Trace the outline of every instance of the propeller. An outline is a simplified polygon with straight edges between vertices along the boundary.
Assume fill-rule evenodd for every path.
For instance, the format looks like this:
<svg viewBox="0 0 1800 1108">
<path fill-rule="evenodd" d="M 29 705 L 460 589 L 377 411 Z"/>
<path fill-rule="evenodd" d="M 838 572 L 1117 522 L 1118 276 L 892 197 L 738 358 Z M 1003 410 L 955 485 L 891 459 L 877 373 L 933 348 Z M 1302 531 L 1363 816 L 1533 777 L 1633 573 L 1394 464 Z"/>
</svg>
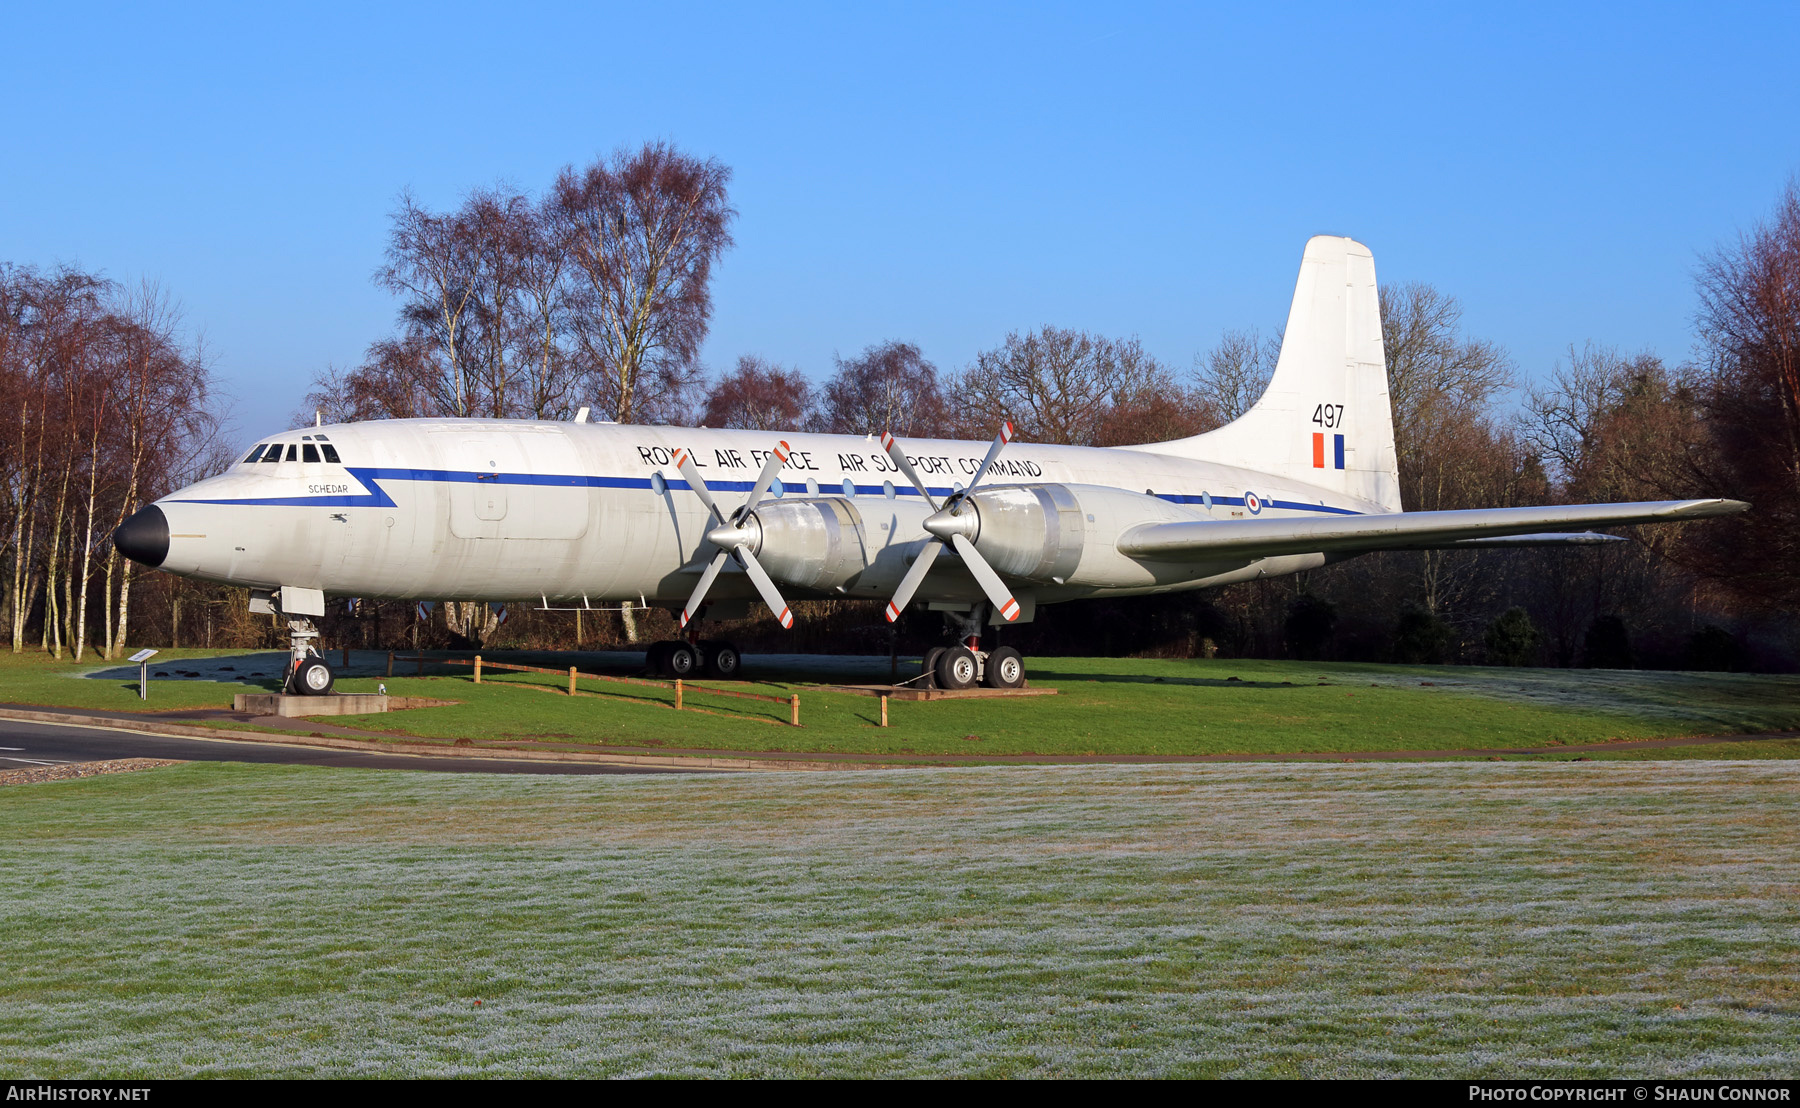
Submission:
<svg viewBox="0 0 1800 1108">
<path fill-rule="evenodd" d="M 675 466 L 718 523 L 704 537 L 720 549 L 703 572 L 697 586 L 683 610 L 680 621 L 683 628 L 694 618 L 727 559 L 735 555 L 765 603 L 784 628 L 791 628 L 793 621 L 791 611 L 774 583 L 749 548 L 757 540 L 758 532 L 745 525 L 752 511 L 767 493 L 782 465 L 788 460 L 789 448 L 787 442 L 778 442 L 776 448 L 768 457 L 745 502 L 728 518 L 719 508 L 693 462 L 691 454 L 684 449 L 677 449 L 674 456 Z"/>
<path fill-rule="evenodd" d="M 907 459 L 898 442 L 891 433 L 883 432 L 882 445 L 900 471 L 935 511 L 923 524 L 934 540 L 926 545 L 902 579 L 886 609 L 887 619 L 892 622 L 898 619 L 946 544 L 953 546 L 998 613 L 1010 623 L 1021 613 L 1018 603 L 1002 581 L 976 549 L 970 534 L 976 530 L 978 519 L 968 499 L 1014 434 L 1011 422 L 1005 422 L 968 488 L 952 494 L 942 505 L 938 503 Z"/>
</svg>

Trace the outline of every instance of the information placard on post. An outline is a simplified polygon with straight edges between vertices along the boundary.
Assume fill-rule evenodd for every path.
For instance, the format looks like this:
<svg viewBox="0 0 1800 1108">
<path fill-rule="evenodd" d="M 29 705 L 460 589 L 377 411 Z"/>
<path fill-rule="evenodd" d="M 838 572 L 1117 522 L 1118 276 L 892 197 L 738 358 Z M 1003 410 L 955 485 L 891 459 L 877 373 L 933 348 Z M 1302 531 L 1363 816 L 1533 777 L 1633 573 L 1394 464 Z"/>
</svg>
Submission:
<svg viewBox="0 0 1800 1108">
<path fill-rule="evenodd" d="M 145 648 L 130 656 L 129 661 L 140 663 L 140 700 L 147 700 L 148 676 L 148 660 L 160 652 L 156 649 Z"/>
</svg>

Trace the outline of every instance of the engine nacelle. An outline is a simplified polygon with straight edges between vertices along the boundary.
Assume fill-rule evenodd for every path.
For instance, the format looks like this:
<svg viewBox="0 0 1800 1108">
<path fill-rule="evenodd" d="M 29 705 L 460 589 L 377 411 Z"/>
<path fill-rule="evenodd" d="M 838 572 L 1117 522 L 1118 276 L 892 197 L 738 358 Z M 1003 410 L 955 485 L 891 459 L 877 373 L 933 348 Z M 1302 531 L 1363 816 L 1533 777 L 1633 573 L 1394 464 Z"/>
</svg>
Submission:
<svg viewBox="0 0 1800 1108">
<path fill-rule="evenodd" d="M 1128 525 L 1194 518 L 1193 512 L 1154 496 L 1105 486 L 1048 484 L 984 487 L 967 497 L 979 516 L 974 541 L 976 548 L 997 572 L 1007 577 L 1054 584 L 1114 584 L 1117 568 L 1111 563 L 1122 560 L 1115 549 L 1118 532 Z M 1090 572 L 1082 571 L 1083 553 L 1092 553 Z"/>
<path fill-rule="evenodd" d="M 1061 484 L 1002 486 L 978 490 L 966 498 L 977 514 L 977 529 L 972 541 L 995 571 L 1003 576 L 1043 582 L 1066 580 L 1078 566 L 1085 541 L 1084 513 L 1071 488 Z"/>
<path fill-rule="evenodd" d="M 848 499 L 834 497 L 768 501 L 759 504 L 743 524 L 758 536 L 750 548 L 769 575 L 780 582 L 807 589 L 831 589 L 848 583 L 866 568 L 868 561 L 862 535 L 862 518 Z"/>
</svg>

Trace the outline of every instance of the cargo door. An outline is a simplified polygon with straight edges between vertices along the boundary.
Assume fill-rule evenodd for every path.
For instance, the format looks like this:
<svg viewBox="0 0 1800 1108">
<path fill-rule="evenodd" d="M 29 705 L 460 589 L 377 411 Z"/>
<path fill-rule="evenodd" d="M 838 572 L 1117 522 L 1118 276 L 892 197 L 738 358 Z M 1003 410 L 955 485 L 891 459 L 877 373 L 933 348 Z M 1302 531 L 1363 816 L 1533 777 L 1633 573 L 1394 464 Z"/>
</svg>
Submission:
<svg viewBox="0 0 1800 1108">
<path fill-rule="evenodd" d="M 473 539 L 505 537 L 512 483 L 520 479 L 526 469 L 524 454 L 510 436 L 498 434 L 483 436 L 434 431 L 431 436 L 447 488 L 450 531 L 456 538 Z"/>
</svg>

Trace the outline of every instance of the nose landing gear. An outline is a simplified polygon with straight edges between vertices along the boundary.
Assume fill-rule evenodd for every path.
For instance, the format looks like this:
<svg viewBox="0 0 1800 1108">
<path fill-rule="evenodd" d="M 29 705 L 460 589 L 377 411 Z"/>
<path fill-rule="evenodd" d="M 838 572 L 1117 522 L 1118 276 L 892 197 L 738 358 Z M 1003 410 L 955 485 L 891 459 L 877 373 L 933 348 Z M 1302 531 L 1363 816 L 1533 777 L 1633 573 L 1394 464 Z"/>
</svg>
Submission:
<svg viewBox="0 0 1800 1108">
<path fill-rule="evenodd" d="M 309 618 L 289 618 L 290 652 L 291 656 L 284 691 L 291 695 L 323 696 L 330 694 L 334 683 L 334 675 L 314 645 L 320 634 Z"/>
</svg>

